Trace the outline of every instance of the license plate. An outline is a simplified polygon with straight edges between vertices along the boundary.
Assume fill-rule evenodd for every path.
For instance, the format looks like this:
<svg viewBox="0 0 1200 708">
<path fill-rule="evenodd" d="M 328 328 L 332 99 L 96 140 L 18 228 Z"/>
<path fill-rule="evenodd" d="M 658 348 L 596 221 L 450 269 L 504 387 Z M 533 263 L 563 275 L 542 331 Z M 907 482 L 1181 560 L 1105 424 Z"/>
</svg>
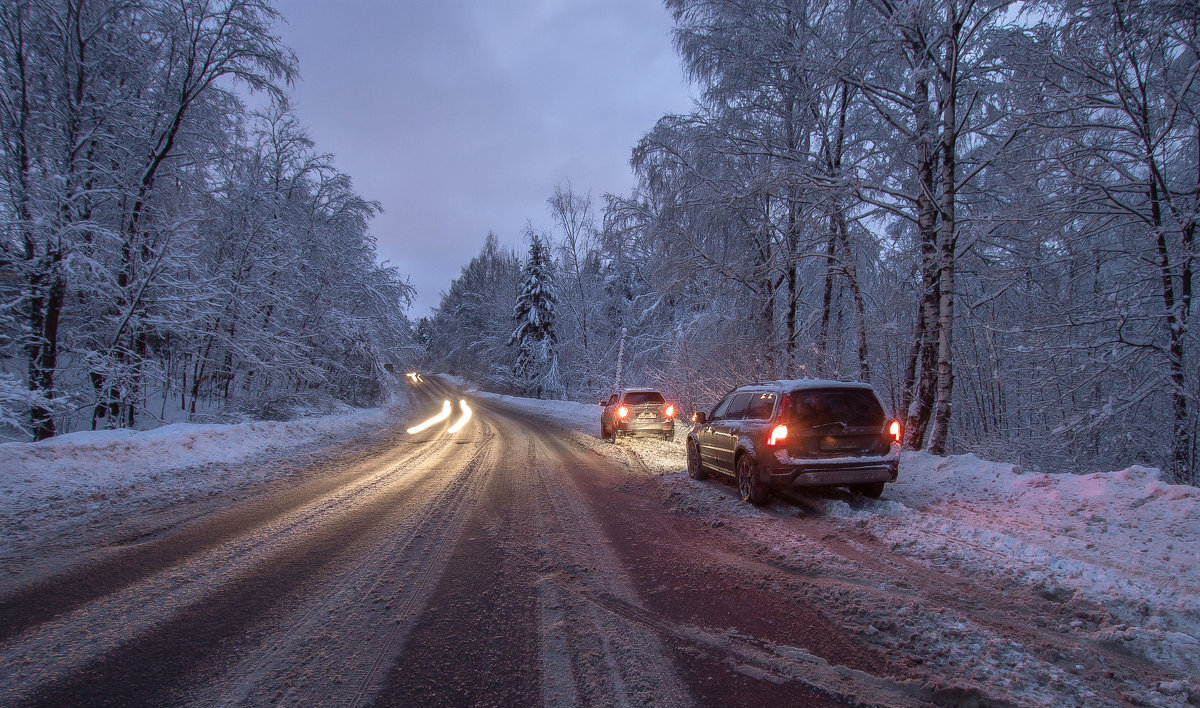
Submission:
<svg viewBox="0 0 1200 708">
<path fill-rule="evenodd" d="M 656 413 L 651 412 L 640 413 L 639 418 L 646 419 L 652 419 L 656 417 Z"/>
<path fill-rule="evenodd" d="M 857 449 L 861 447 L 861 441 L 857 438 L 838 438 L 826 437 L 821 442 L 821 450 L 827 450 L 840 451 Z"/>
</svg>

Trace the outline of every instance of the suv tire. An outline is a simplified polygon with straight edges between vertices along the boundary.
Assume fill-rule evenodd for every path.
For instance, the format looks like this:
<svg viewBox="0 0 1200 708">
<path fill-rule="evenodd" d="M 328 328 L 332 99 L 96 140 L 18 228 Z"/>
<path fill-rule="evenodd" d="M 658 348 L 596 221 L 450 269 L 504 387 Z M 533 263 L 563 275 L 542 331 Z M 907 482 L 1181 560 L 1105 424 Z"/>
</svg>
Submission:
<svg viewBox="0 0 1200 708">
<path fill-rule="evenodd" d="M 687 466 L 689 477 L 695 480 L 703 480 L 707 478 L 708 474 L 701 461 L 696 443 L 689 440 L 687 447 Z"/>
<path fill-rule="evenodd" d="M 758 479 L 754 469 L 754 460 L 749 454 L 743 453 L 738 458 L 736 463 L 738 492 L 741 499 L 757 506 L 765 505 L 769 494 L 767 490 Z"/>
<path fill-rule="evenodd" d="M 863 484 L 852 486 L 852 491 L 870 499 L 878 499 L 882 494 L 885 484 L 884 482 L 877 482 L 875 483 Z"/>
</svg>

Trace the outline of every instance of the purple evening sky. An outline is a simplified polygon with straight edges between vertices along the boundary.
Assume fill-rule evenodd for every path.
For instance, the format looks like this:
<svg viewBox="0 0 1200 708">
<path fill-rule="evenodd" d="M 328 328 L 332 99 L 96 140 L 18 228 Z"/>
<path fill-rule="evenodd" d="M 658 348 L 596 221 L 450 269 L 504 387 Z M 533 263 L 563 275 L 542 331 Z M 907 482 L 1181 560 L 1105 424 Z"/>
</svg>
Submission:
<svg viewBox="0 0 1200 708">
<path fill-rule="evenodd" d="M 337 166 L 352 177 L 361 196 L 381 202 L 385 211 L 372 224 L 380 256 L 409 276 L 419 292 L 411 317 L 426 315 L 492 229 L 505 244 L 521 247 L 521 231 L 528 218 L 535 226 L 550 227 L 545 201 L 555 185 L 569 182 L 579 191 L 590 190 L 597 204 L 604 192 L 626 194 L 635 183 L 628 162 L 632 147 L 663 113 L 690 111 L 688 88 L 671 42 L 671 18 L 658 0 L 452 0 L 431 2 L 370 0 L 279 0 L 278 7 L 288 20 L 278 31 L 299 57 L 301 76 L 292 93 L 297 114 L 322 152 L 334 153 Z"/>
</svg>

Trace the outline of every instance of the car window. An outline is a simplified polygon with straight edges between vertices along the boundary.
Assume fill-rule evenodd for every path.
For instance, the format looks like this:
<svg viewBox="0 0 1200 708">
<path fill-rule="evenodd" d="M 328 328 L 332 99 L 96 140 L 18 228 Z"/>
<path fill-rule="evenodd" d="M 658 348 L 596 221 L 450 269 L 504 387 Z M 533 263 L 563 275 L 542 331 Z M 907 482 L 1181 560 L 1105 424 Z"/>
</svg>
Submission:
<svg viewBox="0 0 1200 708">
<path fill-rule="evenodd" d="M 751 394 L 749 407 L 744 417 L 748 419 L 769 419 L 773 412 L 776 399 L 776 394 L 772 392 L 767 393 Z"/>
<path fill-rule="evenodd" d="M 617 401 L 617 396 L 616 394 L 612 394 L 609 399 L 608 401 L 608 405 L 614 405 Z"/>
<path fill-rule="evenodd" d="M 639 391 L 637 392 L 627 392 L 624 396 L 624 402 L 628 405 L 639 405 L 646 404 L 665 403 L 665 400 L 661 393 L 653 391 Z"/>
<path fill-rule="evenodd" d="M 757 394 L 749 393 L 738 393 L 734 398 L 730 405 L 727 413 L 725 417 L 728 419 L 740 419 L 744 417 L 749 408 L 751 400 Z"/>
<path fill-rule="evenodd" d="M 732 394 L 719 402 L 710 415 L 710 419 L 718 419 L 724 417 L 726 411 L 733 397 Z"/>
<path fill-rule="evenodd" d="M 844 389 L 840 390 L 806 390 L 794 391 L 789 395 L 792 418 L 800 425 L 809 426 L 816 426 L 834 423 L 843 423 L 848 426 L 882 426 L 885 421 L 885 413 L 874 392 L 866 389 Z"/>
</svg>

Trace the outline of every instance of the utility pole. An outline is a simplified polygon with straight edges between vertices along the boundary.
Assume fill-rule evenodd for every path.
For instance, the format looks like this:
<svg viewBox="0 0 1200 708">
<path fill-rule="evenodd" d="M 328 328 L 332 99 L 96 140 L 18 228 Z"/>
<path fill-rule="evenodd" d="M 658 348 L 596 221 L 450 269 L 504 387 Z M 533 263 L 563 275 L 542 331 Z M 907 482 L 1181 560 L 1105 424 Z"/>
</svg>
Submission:
<svg viewBox="0 0 1200 708">
<path fill-rule="evenodd" d="M 622 386 L 623 352 L 624 354 L 625 339 L 627 328 L 623 326 L 621 329 L 621 335 L 619 343 L 618 357 L 616 369 L 616 390 L 621 392 Z"/>
</svg>

